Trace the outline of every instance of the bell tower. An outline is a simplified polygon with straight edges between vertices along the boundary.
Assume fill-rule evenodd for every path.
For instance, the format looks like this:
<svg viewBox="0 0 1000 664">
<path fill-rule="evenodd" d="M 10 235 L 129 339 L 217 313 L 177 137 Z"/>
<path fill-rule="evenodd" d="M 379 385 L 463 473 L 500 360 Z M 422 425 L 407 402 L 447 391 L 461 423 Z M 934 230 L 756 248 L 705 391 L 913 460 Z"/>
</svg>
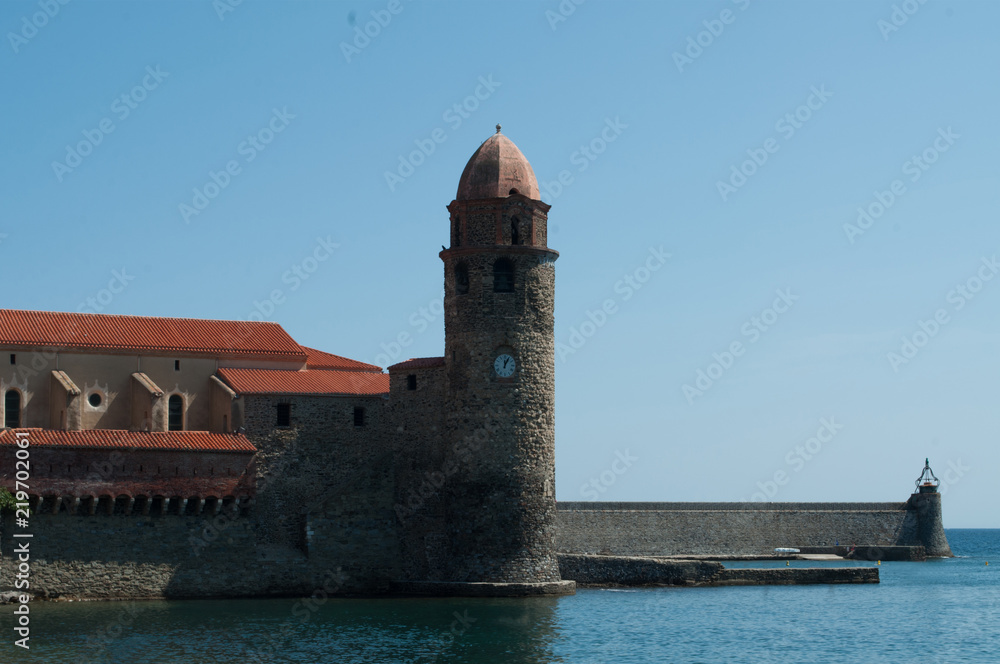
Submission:
<svg viewBox="0 0 1000 664">
<path fill-rule="evenodd" d="M 494 594 L 562 594 L 574 592 L 575 583 L 560 579 L 554 539 L 556 511 L 554 485 L 554 265 L 559 253 L 547 247 L 547 204 L 541 201 L 533 168 L 515 144 L 501 133 L 499 124 L 496 133 L 482 143 L 469 160 L 461 176 L 456 198 L 450 205 L 450 246 L 441 252 L 445 279 L 445 346 L 444 443 L 448 449 L 466 452 L 468 461 L 446 497 L 448 564 L 445 582 L 490 584 L 498 589 Z"/>
</svg>

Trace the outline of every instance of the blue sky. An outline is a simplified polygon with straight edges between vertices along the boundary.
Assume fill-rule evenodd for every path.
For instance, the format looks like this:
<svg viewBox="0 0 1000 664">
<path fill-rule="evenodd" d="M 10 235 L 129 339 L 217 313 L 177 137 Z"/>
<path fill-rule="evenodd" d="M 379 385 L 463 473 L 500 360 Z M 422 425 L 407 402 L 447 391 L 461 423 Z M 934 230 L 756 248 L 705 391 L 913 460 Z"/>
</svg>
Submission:
<svg viewBox="0 0 1000 664">
<path fill-rule="evenodd" d="M 550 210 L 550 246 L 562 253 L 557 265 L 557 497 L 562 500 L 742 500 L 904 500 L 926 457 L 946 484 L 946 526 L 1000 527 L 990 499 L 999 464 L 1000 285 L 990 261 L 1000 253 L 998 89 L 1000 4 L 988 2 L 582 2 L 268 2 L 36 1 L 0 5 L 0 82 L 4 117 L 0 237 L 8 278 L 3 307 L 142 315 L 275 320 L 303 344 L 370 362 L 439 355 L 443 348 L 441 245 L 448 242 L 447 211 L 465 162 L 498 121 L 532 163 Z M 670 254 L 660 269 L 645 272 L 650 251 Z M 609 299 L 612 312 L 599 327 L 587 323 Z M 391 346 L 402 332 L 413 341 L 404 349 Z"/>
</svg>

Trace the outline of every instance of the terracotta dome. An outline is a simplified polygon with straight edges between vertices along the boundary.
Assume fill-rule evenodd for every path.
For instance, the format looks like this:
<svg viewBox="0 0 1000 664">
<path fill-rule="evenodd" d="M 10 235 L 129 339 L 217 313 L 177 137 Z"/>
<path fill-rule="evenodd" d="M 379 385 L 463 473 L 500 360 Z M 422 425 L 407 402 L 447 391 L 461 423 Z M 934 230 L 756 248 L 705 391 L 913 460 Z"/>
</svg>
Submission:
<svg viewBox="0 0 1000 664">
<path fill-rule="evenodd" d="M 540 197 L 536 178 L 530 164 L 515 144 L 501 133 L 498 125 L 497 132 L 483 143 L 470 158 L 462 174 L 458 188 L 456 200 L 495 198 L 504 198 L 513 193 L 519 193 L 537 201 Z"/>
</svg>

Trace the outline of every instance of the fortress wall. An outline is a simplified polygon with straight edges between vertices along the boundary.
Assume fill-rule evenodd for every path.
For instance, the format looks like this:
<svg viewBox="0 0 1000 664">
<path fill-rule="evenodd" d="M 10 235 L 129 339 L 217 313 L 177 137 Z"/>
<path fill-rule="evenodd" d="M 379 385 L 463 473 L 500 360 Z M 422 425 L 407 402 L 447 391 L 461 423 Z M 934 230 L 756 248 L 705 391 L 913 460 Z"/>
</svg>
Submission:
<svg viewBox="0 0 1000 664">
<path fill-rule="evenodd" d="M 250 467 L 256 471 L 256 498 L 237 513 L 226 507 L 213 515 L 214 505 L 196 504 L 201 514 L 128 514 L 44 513 L 35 509 L 30 518 L 31 592 L 51 596 L 99 598 L 157 597 L 231 597 L 282 594 L 310 595 L 318 587 L 330 592 L 379 592 L 400 574 L 399 525 L 394 511 L 395 445 L 385 400 L 380 397 L 243 396 L 246 433 L 259 449 Z M 16 563 L 13 515 L 6 515 L 0 524 L 0 590 L 14 589 Z M 164 496 L 197 494 L 189 476 L 164 479 Z M 276 427 L 276 403 L 291 403 L 292 426 Z M 126 479 L 118 468 L 103 488 L 113 496 Z M 197 464 L 211 463 L 218 454 L 174 455 Z M 354 424 L 354 407 L 365 407 L 364 426 Z"/>
<path fill-rule="evenodd" d="M 13 515 L 5 515 L 0 524 L 0 577 L 3 591 L 13 589 L 18 562 L 14 547 L 28 541 L 31 571 L 29 592 L 37 596 L 102 598 L 195 597 L 283 594 L 313 591 L 305 554 L 289 549 L 267 552 L 266 556 L 255 550 L 255 535 L 251 520 L 237 516 L 150 516 L 43 514 L 31 514 L 29 530 L 14 528 Z M 32 532 L 31 539 L 13 539 L 12 533 Z"/>
<path fill-rule="evenodd" d="M 246 434 L 256 444 L 257 496 L 249 517 L 254 521 L 257 551 L 292 549 L 308 556 L 311 573 L 321 576 L 328 573 L 342 575 L 341 590 L 365 591 L 385 585 L 399 573 L 399 527 L 392 507 L 396 481 L 394 466 L 397 454 L 393 422 L 386 399 L 379 397 L 275 396 L 243 396 Z M 276 404 L 291 403 L 291 427 L 275 427 Z M 364 425 L 354 425 L 354 407 L 365 408 Z"/>
<path fill-rule="evenodd" d="M 629 556 L 716 555 L 769 555 L 776 547 L 831 546 L 835 543 L 881 546 L 922 543 L 902 541 L 910 531 L 907 503 L 620 503 L 575 502 L 558 504 L 557 548 L 560 553 L 594 554 L 599 553 Z"/>
</svg>

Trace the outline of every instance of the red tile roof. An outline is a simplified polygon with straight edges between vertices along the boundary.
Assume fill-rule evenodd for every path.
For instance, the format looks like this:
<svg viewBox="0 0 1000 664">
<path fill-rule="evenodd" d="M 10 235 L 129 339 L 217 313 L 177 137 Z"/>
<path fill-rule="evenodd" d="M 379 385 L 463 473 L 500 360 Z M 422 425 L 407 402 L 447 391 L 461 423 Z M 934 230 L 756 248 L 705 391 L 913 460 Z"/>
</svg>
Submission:
<svg viewBox="0 0 1000 664">
<path fill-rule="evenodd" d="M 388 367 L 388 371 L 397 371 L 409 369 L 428 368 L 443 366 L 445 365 L 445 357 L 432 357 L 430 358 L 412 358 Z"/>
<path fill-rule="evenodd" d="M 276 323 L 111 315 L 13 310 L 0 310 L 0 344 L 36 348 L 61 348 L 88 351 L 124 351 L 189 355 L 205 355 L 231 358 L 306 361 L 306 352 Z"/>
<path fill-rule="evenodd" d="M 122 449 L 199 451 L 212 452 L 238 452 L 255 453 L 256 447 L 242 434 L 211 433 L 204 431 L 138 432 L 123 430 L 109 430 L 101 429 L 74 431 L 23 428 L 25 429 L 0 429 L 0 446 L 17 445 L 16 433 L 26 433 L 31 447 Z"/>
<path fill-rule="evenodd" d="M 387 394 L 389 390 L 389 374 L 357 371 L 319 370 L 287 371 L 279 370 L 220 368 L 218 374 L 237 394 L 335 395 L 372 396 Z"/>
<path fill-rule="evenodd" d="M 335 369 L 347 371 L 356 371 L 381 372 L 381 367 L 354 360 L 314 349 L 308 347 L 302 346 L 307 356 L 307 369 Z"/>
</svg>

